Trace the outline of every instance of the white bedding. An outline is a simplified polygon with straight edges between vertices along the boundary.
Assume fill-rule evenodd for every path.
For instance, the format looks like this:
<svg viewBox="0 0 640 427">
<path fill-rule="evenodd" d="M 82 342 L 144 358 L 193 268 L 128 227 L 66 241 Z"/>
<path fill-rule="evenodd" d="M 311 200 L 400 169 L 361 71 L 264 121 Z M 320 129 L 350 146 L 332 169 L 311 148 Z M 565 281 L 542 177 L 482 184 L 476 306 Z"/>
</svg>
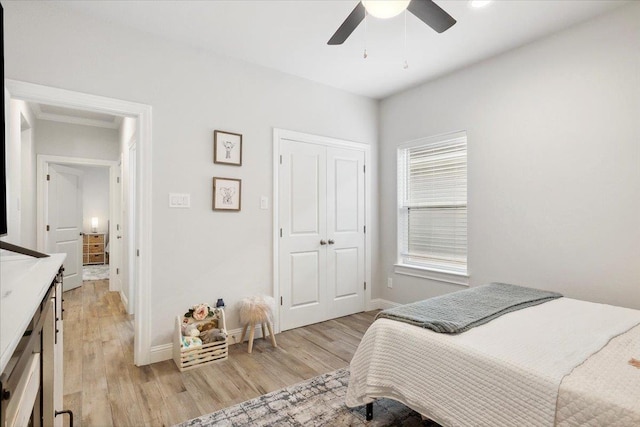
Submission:
<svg viewBox="0 0 640 427">
<path fill-rule="evenodd" d="M 632 355 L 640 356 L 640 326 L 636 326 L 629 331 L 613 339 L 600 351 L 593 355 L 581 365 L 577 367 L 562 381 L 558 398 L 556 416 L 557 427 L 576 426 L 640 426 L 640 369 L 632 366 L 628 363 Z"/>
<path fill-rule="evenodd" d="M 389 397 L 399 401 L 443 425 L 530 426 L 553 426 L 559 387 L 563 377 L 615 337 L 640 323 L 640 311 L 562 298 L 533 307 L 511 313 L 459 335 L 445 335 L 396 321 L 378 319 L 367 331 L 351 363 L 351 375 L 346 400 L 348 406 L 358 406 L 369 402 L 375 397 Z"/>
</svg>

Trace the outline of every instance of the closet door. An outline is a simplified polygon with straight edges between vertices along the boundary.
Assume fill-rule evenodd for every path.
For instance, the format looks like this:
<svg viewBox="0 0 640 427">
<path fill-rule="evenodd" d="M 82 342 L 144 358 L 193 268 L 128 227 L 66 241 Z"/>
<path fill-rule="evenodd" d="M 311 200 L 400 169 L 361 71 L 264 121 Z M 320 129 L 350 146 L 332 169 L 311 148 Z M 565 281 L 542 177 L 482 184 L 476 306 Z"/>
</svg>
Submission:
<svg viewBox="0 0 640 427">
<path fill-rule="evenodd" d="M 279 268 L 281 304 L 281 329 L 285 330 L 325 320 L 327 308 L 326 267 L 326 147 L 318 145 L 286 140 L 281 140 L 280 145 L 281 163 L 279 169 L 279 219 L 281 230 L 279 249 Z"/>
<path fill-rule="evenodd" d="M 365 215 L 364 184 L 364 151 L 338 148 L 327 148 L 327 291 L 329 300 L 327 318 L 334 318 L 364 311 L 365 251 L 364 236 Z"/>
<path fill-rule="evenodd" d="M 286 330 L 358 312 L 364 311 L 365 246 L 364 242 L 365 206 L 364 169 L 365 153 L 361 150 L 338 148 L 317 143 L 281 139 L 279 145 L 281 157 L 279 167 L 279 247 L 278 256 L 279 286 L 281 298 L 280 313 L 280 330 Z"/>
</svg>

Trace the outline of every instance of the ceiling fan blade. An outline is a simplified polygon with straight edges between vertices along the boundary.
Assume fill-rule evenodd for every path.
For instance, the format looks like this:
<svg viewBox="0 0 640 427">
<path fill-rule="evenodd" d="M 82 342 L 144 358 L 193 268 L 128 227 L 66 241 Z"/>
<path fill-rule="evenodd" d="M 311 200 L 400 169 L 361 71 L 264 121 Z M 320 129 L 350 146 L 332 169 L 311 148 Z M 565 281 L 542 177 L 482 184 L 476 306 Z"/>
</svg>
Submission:
<svg viewBox="0 0 640 427">
<path fill-rule="evenodd" d="M 408 6 L 408 10 L 425 23 L 439 33 L 441 33 L 445 31 L 455 24 L 457 21 L 441 8 L 432 1 L 430 0 L 412 0 Z"/>
<path fill-rule="evenodd" d="M 361 2 L 358 2 L 357 6 L 353 10 L 331 38 L 328 42 L 328 45 L 337 45 L 341 44 L 346 40 L 362 21 L 365 17 L 365 9 Z"/>
</svg>

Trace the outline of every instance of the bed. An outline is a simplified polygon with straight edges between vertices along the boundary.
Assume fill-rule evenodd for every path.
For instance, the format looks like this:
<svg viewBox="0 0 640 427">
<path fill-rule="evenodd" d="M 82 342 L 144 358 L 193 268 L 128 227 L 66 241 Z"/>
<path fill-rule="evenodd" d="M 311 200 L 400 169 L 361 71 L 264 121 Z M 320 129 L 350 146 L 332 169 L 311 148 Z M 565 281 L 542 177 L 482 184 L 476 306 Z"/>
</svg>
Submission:
<svg viewBox="0 0 640 427">
<path fill-rule="evenodd" d="M 365 334 L 350 365 L 350 379 L 346 399 L 347 406 L 353 407 L 371 403 L 376 398 L 390 398 L 400 402 L 443 426 L 565 426 L 576 425 L 599 426 L 640 426 L 640 370 L 628 363 L 632 357 L 640 358 L 640 311 L 566 298 L 559 298 L 541 304 L 508 313 L 460 334 L 444 334 L 390 319 L 377 319 Z"/>
</svg>

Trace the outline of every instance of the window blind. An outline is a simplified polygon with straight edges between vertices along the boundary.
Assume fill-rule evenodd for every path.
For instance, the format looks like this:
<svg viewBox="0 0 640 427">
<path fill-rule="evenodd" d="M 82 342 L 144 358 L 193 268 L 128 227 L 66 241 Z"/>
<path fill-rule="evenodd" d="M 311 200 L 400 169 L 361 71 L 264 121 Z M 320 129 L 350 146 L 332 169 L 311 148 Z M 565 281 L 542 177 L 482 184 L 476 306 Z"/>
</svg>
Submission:
<svg viewBox="0 0 640 427">
<path fill-rule="evenodd" d="M 399 240 L 399 259 L 402 264 L 414 265 L 457 273 L 467 274 L 467 141 L 466 134 L 458 134 L 454 137 L 431 138 L 413 143 L 398 150 Z"/>
</svg>

